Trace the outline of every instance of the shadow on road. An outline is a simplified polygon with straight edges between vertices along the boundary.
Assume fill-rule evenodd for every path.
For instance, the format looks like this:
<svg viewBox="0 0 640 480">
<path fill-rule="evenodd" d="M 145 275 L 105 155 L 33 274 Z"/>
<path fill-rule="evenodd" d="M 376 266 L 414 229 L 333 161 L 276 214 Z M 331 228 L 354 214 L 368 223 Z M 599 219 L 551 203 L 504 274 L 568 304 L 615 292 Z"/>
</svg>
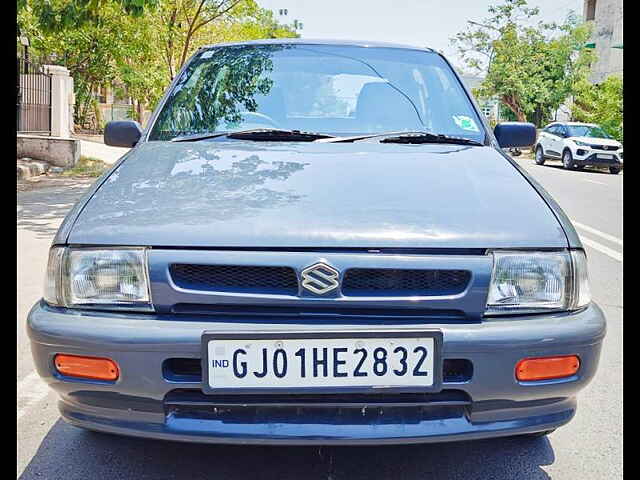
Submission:
<svg viewBox="0 0 640 480">
<path fill-rule="evenodd" d="M 96 179 L 61 179 L 47 179 L 35 188 L 18 192 L 18 205 L 17 226 L 35 232 L 38 238 L 50 239 L 54 236 L 60 224 L 70 209 Z"/>
<path fill-rule="evenodd" d="M 567 171 L 569 173 L 572 172 L 579 172 L 591 174 L 606 175 L 613 175 L 607 170 L 590 167 L 586 167 L 582 169 L 578 170 L 574 170 L 568 171 L 565 169 L 563 165 L 559 163 L 557 164 L 550 164 L 546 163 L 539 167 L 549 167 L 555 169 Z"/>
<path fill-rule="evenodd" d="M 198 480 L 203 479 L 229 480 L 253 478 L 282 480 L 289 479 L 357 480 L 386 479 L 487 479 L 491 478 L 546 479 L 550 478 L 540 467 L 552 464 L 555 458 L 549 439 L 517 437 L 467 442 L 402 446 L 370 447 L 296 447 L 223 446 L 147 440 L 83 431 L 58 420 L 43 440 L 36 454 L 21 475 L 20 480 L 43 479 L 53 480 L 118 479 L 153 480 L 176 479 Z"/>
</svg>

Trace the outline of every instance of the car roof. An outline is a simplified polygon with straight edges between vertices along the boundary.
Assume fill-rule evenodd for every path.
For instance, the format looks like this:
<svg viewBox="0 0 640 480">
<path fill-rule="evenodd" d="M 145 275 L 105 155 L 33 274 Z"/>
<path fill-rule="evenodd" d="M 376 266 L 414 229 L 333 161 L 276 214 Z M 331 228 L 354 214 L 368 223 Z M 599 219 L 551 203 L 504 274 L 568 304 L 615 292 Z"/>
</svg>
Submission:
<svg viewBox="0 0 640 480">
<path fill-rule="evenodd" d="M 412 45 L 383 42 L 360 40 L 321 39 L 282 38 L 277 39 L 263 39 L 239 42 L 233 42 L 213 44 L 202 46 L 201 49 L 209 49 L 219 47 L 234 46 L 257 45 L 286 45 L 290 44 L 295 45 L 333 45 L 366 47 L 381 48 L 391 48 L 415 50 L 434 52 L 431 48 Z"/>
</svg>

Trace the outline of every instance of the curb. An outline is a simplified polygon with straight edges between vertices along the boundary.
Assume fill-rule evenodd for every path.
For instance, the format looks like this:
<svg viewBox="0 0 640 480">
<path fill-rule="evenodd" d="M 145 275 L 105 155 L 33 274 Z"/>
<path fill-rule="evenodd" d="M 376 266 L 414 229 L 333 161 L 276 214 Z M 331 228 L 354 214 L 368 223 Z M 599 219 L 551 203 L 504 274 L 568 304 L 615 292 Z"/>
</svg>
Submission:
<svg viewBox="0 0 640 480">
<path fill-rule="evenodd" d="M 17 180 L 24 180 L 36 176 L 43 175 L 53 169 L 47 162 L 36 160 L 29 158 L 25 158 L 17 159 Z"/>
</svg>

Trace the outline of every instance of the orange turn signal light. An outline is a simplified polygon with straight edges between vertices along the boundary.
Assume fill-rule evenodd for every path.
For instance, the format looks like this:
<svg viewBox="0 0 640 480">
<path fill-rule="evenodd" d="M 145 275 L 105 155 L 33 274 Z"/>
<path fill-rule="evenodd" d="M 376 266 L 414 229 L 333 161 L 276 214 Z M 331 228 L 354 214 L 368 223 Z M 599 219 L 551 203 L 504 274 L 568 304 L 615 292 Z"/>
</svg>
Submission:
<svg viewBox="0 0 640 480">
<path fill-rule="evenodd" d="M 530 381 L 554 379 L 568 377 L 574 375 L 578 370 L 580 366 L 580 360 L 578 356 L 574 355 L 568 356 L 561 356 L 534 358 L 526 358 L 518 362 L 515 369 L 516 377 L 519 381 Z"/>
<path fill-rule="evenodd" d="M 57 354 L 54 359 L 55 366 L 59 373 L 66 376 L 100 380 L 113 381 L 119 379 L 119 370 L 118 366 L 114 361 L 107 358 L 90 357 L 61 354 Z"/>
</svg>

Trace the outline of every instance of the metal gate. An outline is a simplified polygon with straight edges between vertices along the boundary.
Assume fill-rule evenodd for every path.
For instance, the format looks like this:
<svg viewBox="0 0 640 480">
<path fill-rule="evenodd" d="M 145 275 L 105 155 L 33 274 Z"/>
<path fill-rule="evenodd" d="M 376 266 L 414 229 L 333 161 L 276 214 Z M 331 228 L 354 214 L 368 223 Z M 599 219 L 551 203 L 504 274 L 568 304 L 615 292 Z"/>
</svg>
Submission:
<svg viewBox="0 0 640 480">
<path fill-rule="evenodd" d="M 42 65 L 30 62 L 27 58 L 17 55 L 17 133 L 25 133 L 45 135 L 50 135 L 51 129 L 51 75 L 44 73 Z"/>
</svg>

